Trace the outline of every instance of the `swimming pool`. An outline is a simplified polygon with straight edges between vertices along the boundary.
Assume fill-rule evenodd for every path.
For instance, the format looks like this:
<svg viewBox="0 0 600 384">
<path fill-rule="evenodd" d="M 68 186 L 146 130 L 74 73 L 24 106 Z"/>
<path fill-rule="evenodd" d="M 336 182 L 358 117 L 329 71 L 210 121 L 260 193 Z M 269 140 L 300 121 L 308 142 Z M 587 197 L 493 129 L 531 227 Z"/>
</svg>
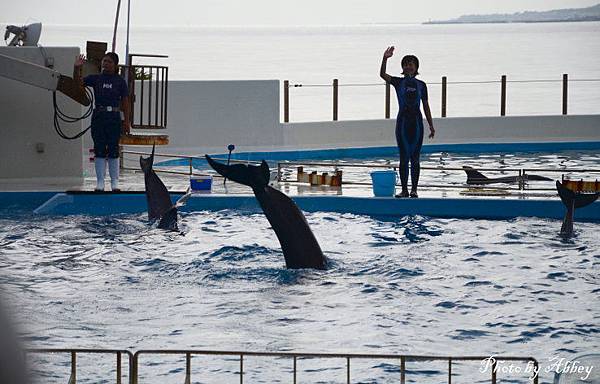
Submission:
<svg viewBox="0 0 600 384">
<path fill-rule="evenodd" d="M 558 235 L 555 221 L 531 218 L 502 221 L 441 219 L 413 216 L 392 219 L 349 214 L 311 213 L 305 214 L 331 265 L 326 271 L 286 270 L 278 241 L 263 215 L 226 210 L 182 213 L 181 233 L 169 233 L 147 225 L 145 213 L 98 217 L 81 215 L 64 216 L 4 215 L 0 217 L 1 283 L 19 305 L 18 315 L 30 347 L 104 347 L 133 349 L 189 348 L 272 351 L 496 355 L 501 354 L 534 356 L 543 364 L 556 355 L 567 358 L 598 349 L 600 242 L 597 223 L 579 223 L 576 238 L 564 242 Z M 195 369 L 201 382 L 233 382 L 236 363 L 205 362 Z M 341 382 L 340 365 L 312 363 L 301 368 L 300 382 Z M 353 377 L 362 382 L 397 382 L 397 370 L 388 364 L 355 366 Z M 168 360 L 155 361 L 148 370 L 154 377 L 143 382 L 180 382 L 177 366 Z M 419 382 L 439 382 L 444 376 L 443 366 L 432 364 L 415 369 L 411 376 Z M 267 373 L 249 372 L 245 382 L 290 382 L 278 370 L 266 369 Z M 466 368 L 458 377 L 475 383 L 490 375 L 469 376 Z M 59 374 L 42 373 L 46 382 L 66 382 Z M 542 373 L 543 382 L 550 379 L 549 373 Z"/>
</svg>

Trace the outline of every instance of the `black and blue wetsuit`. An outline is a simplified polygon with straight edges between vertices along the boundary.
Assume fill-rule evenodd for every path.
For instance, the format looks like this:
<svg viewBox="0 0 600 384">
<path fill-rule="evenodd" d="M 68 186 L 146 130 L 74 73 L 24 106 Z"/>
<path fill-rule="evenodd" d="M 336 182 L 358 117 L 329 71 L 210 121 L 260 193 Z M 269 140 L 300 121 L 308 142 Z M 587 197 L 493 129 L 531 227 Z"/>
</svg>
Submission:
<svg viewBox="0 0 600 384">
<path fill-rule="evenodd" d="M 427 101 L 428 97 L 427 88 L 424 82 L 413 77 L 391 77 L 390 83 L 395 87 L 399 108 L 395 131 L 400 160 L 399 163 L 400 176 L 403 192 L 407 191 L 408 175 L 409 171 L 408 166 L 409 160 L 411 171 L 411 190 L 416 191 L 418 183 L 420 171 L 420 153 L 423 141 L 424 130 L 423 123 L 423 119 L 420 108 L 421 100 Z"/>
<path fill-rule="evenodd" d="M 116 74 L 107 74 L 104 73 L 96 75 L 90 75 L 84 78 L 84 85 L 93 87 L 96 107 L 92 116 L 91 132 L 94 143 L 95 156 L 99 158 L 119 158 L 118 146 L 121 133 L 121 120 L 119 108 L 122 98 L 128 96 L 128 88 L 127 84 L 123 78 Z M 112 111 L 107 111 L 107 107 L 111 107 Z"/>
</svg>

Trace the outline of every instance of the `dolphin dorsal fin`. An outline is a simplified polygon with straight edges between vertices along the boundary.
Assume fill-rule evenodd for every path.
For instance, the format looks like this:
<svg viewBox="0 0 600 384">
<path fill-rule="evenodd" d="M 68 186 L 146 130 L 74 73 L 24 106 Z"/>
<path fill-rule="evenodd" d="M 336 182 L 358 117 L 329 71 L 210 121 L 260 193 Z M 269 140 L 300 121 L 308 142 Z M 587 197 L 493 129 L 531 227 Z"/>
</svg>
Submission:
<svg viewBox="0 0 600 384">
<path fill-rule="evenodd" d="M 473 168 L 469 166 L 463 166 L 463 170 L 466 172 L 467 176 L 467 184 L 478 184 L 489 179 L 487 177 Z"/>
</svg>

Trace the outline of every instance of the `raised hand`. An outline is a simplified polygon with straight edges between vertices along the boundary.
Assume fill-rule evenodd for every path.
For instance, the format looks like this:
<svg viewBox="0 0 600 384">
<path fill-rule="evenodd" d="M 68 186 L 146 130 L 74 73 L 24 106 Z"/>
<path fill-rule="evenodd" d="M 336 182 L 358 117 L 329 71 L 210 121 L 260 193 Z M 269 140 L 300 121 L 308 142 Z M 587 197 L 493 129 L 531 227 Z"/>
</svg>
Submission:
<svg viewBox="0 0 600 384">
<path fill-rule="evenodd" d="M 74 65 L 75 67 L 79 67 L 83 66 L 83 65 L 86 61 L 85 55 L 81 54 L 79 55 L 78 55 L 75 61 Z"/>
<path fill-rule="evenodd" d="M 384 53 L 383 57 L 386 59 L 392 57 L 394 52 L 394 46 L 389 46 Z"/>
</svg>

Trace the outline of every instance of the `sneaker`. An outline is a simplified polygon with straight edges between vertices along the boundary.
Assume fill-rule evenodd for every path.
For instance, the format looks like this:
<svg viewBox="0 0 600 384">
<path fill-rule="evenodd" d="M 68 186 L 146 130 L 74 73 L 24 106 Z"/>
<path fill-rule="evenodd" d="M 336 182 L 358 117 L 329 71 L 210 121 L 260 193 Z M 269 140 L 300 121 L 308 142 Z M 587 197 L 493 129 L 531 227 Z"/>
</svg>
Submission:
<svg viewBox="0 0 600 384">
<path fill-rule="evenodd" d="M 119 188 L 114 188 L 110 190 L 113 192 L 121 192 L 121 189 Z"/>
<path fill-rule="evenodd" d="M 400 193 L 395 195 L 396 198 L 404 198 L 409 197 L 409 195 L 408 191 L 403 191 Z"/>
<path fill-rule="evenodd" d="M 418 198 L 418 195 L 416 191 L 411 191 L 410 194 L 410 198 Z"/>
</svg>

